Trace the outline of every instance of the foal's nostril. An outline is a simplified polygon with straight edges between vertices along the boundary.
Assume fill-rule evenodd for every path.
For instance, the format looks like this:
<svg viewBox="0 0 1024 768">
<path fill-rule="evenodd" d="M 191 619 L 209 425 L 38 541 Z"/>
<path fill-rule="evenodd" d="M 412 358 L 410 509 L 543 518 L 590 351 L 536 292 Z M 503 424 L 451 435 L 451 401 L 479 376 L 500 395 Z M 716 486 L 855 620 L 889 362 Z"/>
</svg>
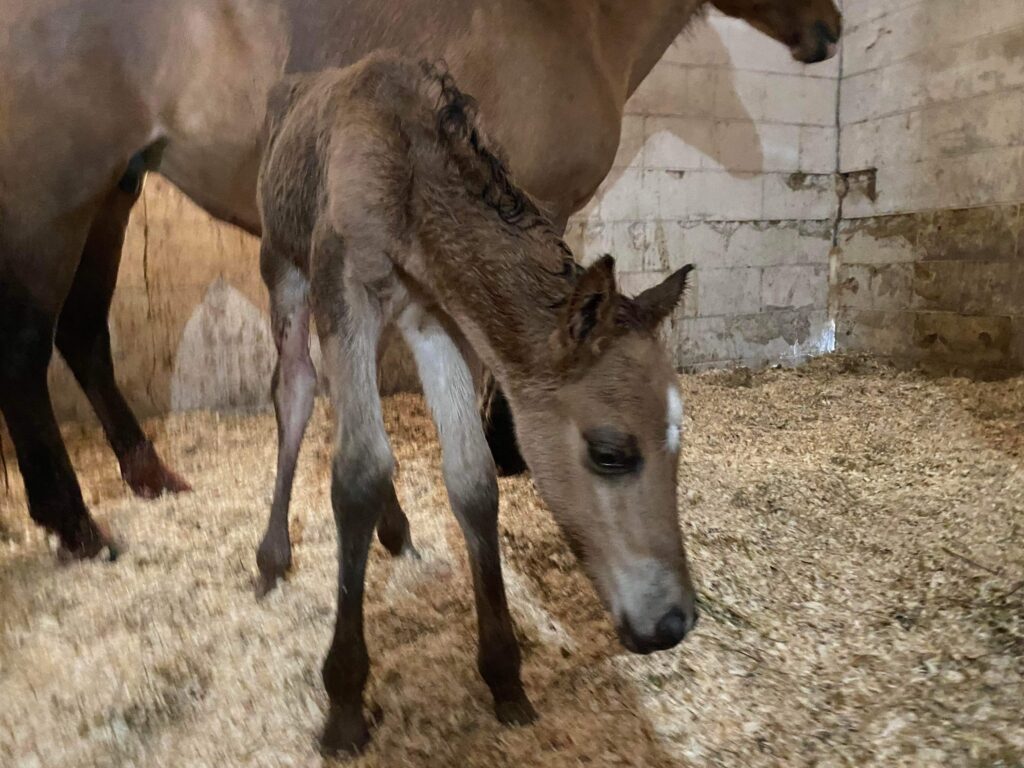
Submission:
<svg viewBox="0 0 1024 768">
<path fill-rule="evenodd" d="M 680 608 L 674 608 L 660 619 L 656 627 L 657 641 L 659 645 L 667 648 L 675 645 L 683 639 L 692 626 L 691 622 Z"/>
</svg>

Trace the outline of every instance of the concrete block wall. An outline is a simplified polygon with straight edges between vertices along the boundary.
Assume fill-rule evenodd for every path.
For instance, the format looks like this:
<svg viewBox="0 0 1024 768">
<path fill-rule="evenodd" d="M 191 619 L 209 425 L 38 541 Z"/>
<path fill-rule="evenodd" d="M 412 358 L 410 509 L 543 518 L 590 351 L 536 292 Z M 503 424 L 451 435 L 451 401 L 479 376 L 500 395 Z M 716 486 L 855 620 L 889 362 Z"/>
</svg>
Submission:
<svg viewBox="0 0 1024 768">
<path fill-rule="evenodd" d="M 832 349 L 833 334 L 828 312 L 828 259 L 837 207 L 836 189 L 838 61 L 805 67 L 793 61 L 786 49 L 740 21 L 715 13 L 680 36 L 627 105 L 620 150 L 612 172 L 591 204 L 571 221 L 567 239 L 585 262 L 607 252 L 616 256 L 622 289 L 639 292 L 682 264 L 695 262 L 694 287 L 668 333 L 678 365 L 686 368 L 796 361 Z"/>
<path fill-rule="evenodd" d="M 839 347 L 941 366 L 995 370 L 1024 367 L 1024 157 L 1024 7 L 1020 0 L 904 0 L 862 0 L 847 3 L 840 95 L 840 170 L 847 182 L 832 276 L 832 297 Z"/>
</svg>

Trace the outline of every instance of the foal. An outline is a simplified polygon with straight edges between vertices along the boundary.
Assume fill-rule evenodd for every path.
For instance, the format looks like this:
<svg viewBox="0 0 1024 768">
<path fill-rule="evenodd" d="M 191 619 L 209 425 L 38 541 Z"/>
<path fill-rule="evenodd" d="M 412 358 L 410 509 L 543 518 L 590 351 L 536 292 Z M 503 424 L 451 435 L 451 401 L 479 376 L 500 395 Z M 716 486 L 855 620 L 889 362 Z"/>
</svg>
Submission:
<svg viewBox="0 0 1024 768">
<path fill-rule="evenodd" d="M 376 378 L 376 348 L 387 323 L 395 323 L 413 352 L 442 446 L 444 478 L 451 504 L 467 540 L 478 619 L 478 668 L 493 694 L 497 718 L 507 724 L 525 724 L 537 717 L 520 681 L 520 654 L 506 602 L 499 555 L 495 469 L 477 413 L 473 382 L 461 350 L 468 344 L 496 375 L 512 406 L 522 447 L 540 492 L 583 561 L 627 648 L 642 653 L 674 646 L 697 619 L 677 517 L 676 476 L 682 407 L 674 372 L 657 337 L 657 326 L 673 309 L 685 288 L 687 266 L 633 300 L 616 292 L 611 256 L 583 270 L 537 208 L 513 183 L 477 124 L 474 105 L 443 71 L 385 54 L 376 54 L 349 68 L 288 79 L 274 87 L 268 103 L 267 145 L 258 182 L 263 229 L 261 270 L 270 292 L 273 327 L 279 358 L 272 388 L 279 429 L 278 475 L 270 523 L 258 556 L 261 573 L 272 584 L 288 565 L 287 508 L 299 448 L 313 402 L 315 378 L 307 346 L 311 305 L 321 343 L 337 424 L 331 493 L 339 540 L 338 609 L 334 637 L 322 670 L 331 705 L 321 743 L 327 752 L 357 751 L 370 739 L 362 703 L 369 666 L 363 631 L 363 585 L 367 554 L 375 527 L 384 546 L 394 554 L 412 550 L 409 528 L 392 485 L 394 462 L 384 426 Z"/>
</svg>

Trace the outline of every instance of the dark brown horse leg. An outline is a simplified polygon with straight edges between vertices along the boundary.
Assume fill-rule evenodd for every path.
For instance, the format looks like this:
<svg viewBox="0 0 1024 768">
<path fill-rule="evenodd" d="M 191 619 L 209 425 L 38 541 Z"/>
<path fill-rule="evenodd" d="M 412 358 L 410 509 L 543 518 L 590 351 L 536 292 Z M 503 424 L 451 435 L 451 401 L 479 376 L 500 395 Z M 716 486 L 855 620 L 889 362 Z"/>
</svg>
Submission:
<svg viewBox="0 0 1024 768">
<path fill-rule="evenodd" d="M 88 398 L 117 457 L 123 478 L 136 495 L 152 499 L 166 492 L 181 492 L 191 490 L 189 484 L 161 461 L 151 441 L 147 438 L 119 389 L 114 374 L 108 326 L 108 314 L 116 283 L 125 231 L 131 209 L 141 189 L 141 175 L 134 179 L 131 174 L 144 172 L 130 169 L 121 185 L 110 192 L 94 218 L 71 289 L 59 316 L 56 335 L 56 345 Z"/>
<path fill-rule="evenodd" d="M 483 422 L 487 445 L 500 476 L 514 476 L 526 472 L 528 468 L 518 446 L 515 432 L 514 419 L 509 405 L 499 385 L 489 371 L 484 371 L 483 376 L 480 418 Z"/>
<path fill-rule="evenodd" d="M 499 503 L 495 467 L 487 452 L 485 439 L 477 416 L 473 380 L 462 351 L 444 326 L 434 316 L 412 306 L 399 318 L 400 327 L 417 361 L 425 394 L 442 442 L 444 477 L 451 505 L 465 536 L 472 573 L 478 622 L 478 669 L 493 694 L 496 715 L 502 723 L 516 726 L 533 722 L 537 715 L 523 688 L 520 675 L 521 656 L 506 598 L 499 551 L 498 524 Z"/>
<path fill-rule="evenodd" d="M 52 352 L 52 342 L 56 311 L 41 309 L 6 266 L 0 252 L 0 406 L 13 442 L 26 489 L 31 517 L 38 523 L 59 536 L 63 555 L 75 558 L 94 557 L 107 548 L 112 560 L 117 554 L 107 534 L 99 528 L 87 510 L 53 413 L 47 383 L 47 371 Z"/>
<path fill-rule="evenodd" d="M 338 306 L 334 291 L 317 292 L 314 285 L 315 312 L 338 428 L 332 475 L 332 501 L 339 543 L 338 606 L 334 636 L 321 673 L 331 704 L 320 744 L 326 754 L 357 753 L 369 742 L 370 732 L 363 710 L 363 692 L 370 668 L 363 630 L 363 600 L 366 560 L 373 533 L 383 510 L 399 506 L 392 481 L 394 462 L 384 425 L 376 374 L 376 353 L 383 324 L 383 312 L 377 298 L 355 286 L 347 294 L 345 307 Z"/>
<path fill-rule="evenodd" d="M 257 551 L 257 564 L 261 575 L 256 594 L 260 597 L 273 589 L 279 579 L 285 576 L 291 565 L 291 547 L 288 526 L 289 507 L 297 462 L 303 437 L 313 408 L 317 377 L 309 353 L 309 324 L 308 279 L 291 263 L 276 256 L 265 240 L 261 249 L 261 267 L 270 292 L 272 327 L 278 358 L 272 381 L 272 393 L 278 429 L 278 455 L 276 481 L 267 529 Z"/>
</svg>

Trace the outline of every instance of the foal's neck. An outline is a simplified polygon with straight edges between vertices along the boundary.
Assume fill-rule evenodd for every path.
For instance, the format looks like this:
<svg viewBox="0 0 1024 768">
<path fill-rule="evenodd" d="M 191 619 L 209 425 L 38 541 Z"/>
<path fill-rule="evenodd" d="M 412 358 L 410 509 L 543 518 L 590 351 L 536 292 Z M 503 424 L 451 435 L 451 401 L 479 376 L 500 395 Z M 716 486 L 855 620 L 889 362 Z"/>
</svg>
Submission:
<svg viewBox="0 0 1024 768">
<path fill-rule="evenodd" d="M 504 386 L 514 382 L 522 385 L 543 383 L 553 369 L 553 335 L 575 281 L 575 264 L 553 233 L 542 232 L 540 227 L 516 232 L 514 225 L 472 226 L 480 221 L 454 224 L 449 220 L 447 230 L 437 237 L 435 227 L 424 227 L 420 233 L 428 290 L 454 320 L 482 360 Z M 493 212 L 488 211 L 482 217 L 493 218 Z"/>
</svg>

